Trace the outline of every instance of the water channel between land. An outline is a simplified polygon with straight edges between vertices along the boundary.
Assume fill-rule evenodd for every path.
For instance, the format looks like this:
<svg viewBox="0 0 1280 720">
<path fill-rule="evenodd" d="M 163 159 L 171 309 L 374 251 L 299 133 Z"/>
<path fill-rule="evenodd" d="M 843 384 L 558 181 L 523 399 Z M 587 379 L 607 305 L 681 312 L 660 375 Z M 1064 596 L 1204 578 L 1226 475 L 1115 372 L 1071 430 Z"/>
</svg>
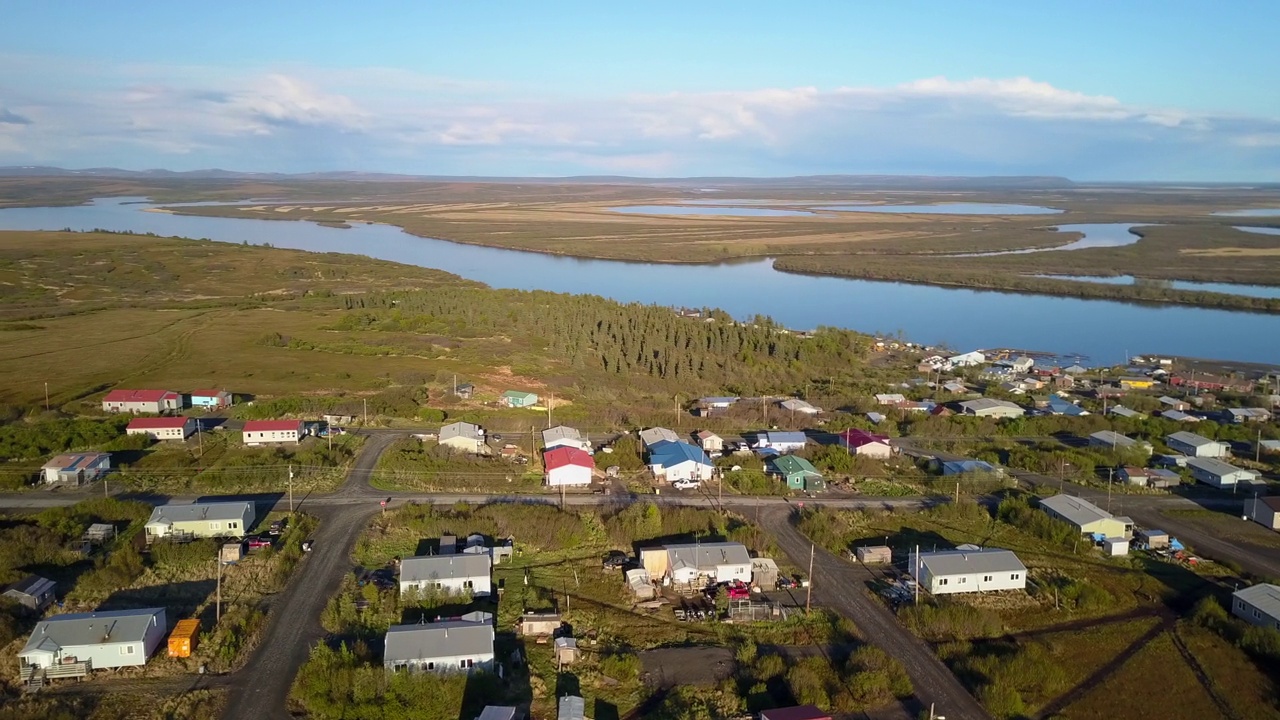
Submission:
<svg viewBox="0 0 1280 720">
<path fill-rule="evenodd" d="M 1280 363 L 1280 316 L 1180 306 L 1150 306 L 1119 302 L 975 290 L 787 273 L 773 270 L 771 257 L 710 264 L 659 264 L 587 259 L 472 245 L 412 236 L 390 225 L 357 224 L 348 229 L 321 226 L 311 222 L 204 217 L 153 212 L 143 198 L 116 197 L 79 206 L 0 209 L 0 230 L 106 230 L 260 244 L 311 251 L 361 254 L 380 259 L 444 270 L 498 288 L 594 294 L 621 301 L 687 307 L 718 307 L 741 319 L 766 314 L 788 328 L 803 329 L 830 326 L 901 336 L 909 340 L 959 349 L 1014 347 L 1054 353 L 1099 364 L 1118 363 L 1134 353 L 1175 355 L 1261 363 Z"/>
</svg>

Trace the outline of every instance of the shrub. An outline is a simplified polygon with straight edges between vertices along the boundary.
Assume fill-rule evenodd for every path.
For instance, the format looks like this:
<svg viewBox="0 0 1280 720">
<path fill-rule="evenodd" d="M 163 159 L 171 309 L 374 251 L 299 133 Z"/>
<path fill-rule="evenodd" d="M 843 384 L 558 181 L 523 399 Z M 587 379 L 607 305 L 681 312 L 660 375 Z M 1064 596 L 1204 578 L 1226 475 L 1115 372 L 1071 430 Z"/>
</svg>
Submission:
<svg viewBox="0 0 1280 720">
<path fill-rule="evenodd" d="M 606 676 L 619 681 L 626 682 L 633 680 L 638 677 L 641 664 L 639 659 L 636 655 L 627 653 L 618 653 L 605 656 L 601 662 L 601 672 Z"/>
</svg>

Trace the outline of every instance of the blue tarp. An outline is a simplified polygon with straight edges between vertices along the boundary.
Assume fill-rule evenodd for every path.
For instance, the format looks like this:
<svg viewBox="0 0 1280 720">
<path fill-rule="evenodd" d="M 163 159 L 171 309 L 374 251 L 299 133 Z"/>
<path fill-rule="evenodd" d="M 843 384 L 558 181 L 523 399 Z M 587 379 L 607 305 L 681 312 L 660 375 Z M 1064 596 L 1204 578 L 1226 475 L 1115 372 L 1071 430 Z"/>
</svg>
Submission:
<svg viewBox="0 0 1280 720">
<path fill-rule="evenodd" d="M 1106 533 L 1092 533 L 1093 540 L 1097 543 L 1101 543 L 1106 540 Z"/>
<path fill-rule="evenodd" d="M 1170 538 L 1170 548 L 1173 550 L 1184 550 L 1185 548 L 1182 543 L 1175 538 Z"/>
</svg>

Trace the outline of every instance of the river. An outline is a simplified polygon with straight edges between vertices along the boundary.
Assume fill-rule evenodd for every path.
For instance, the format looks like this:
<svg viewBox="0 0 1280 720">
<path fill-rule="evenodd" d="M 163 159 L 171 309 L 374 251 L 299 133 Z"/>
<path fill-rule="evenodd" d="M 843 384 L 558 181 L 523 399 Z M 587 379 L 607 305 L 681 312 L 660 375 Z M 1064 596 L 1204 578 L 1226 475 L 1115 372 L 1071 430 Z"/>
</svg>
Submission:
<svg viewBox="0 0 1280 720">
<path fill-rule="evenodd" d="M 584 259 L 470 245 L 411 236 L 392 226 L 360 224 L 346 230 L 304 222 L 201 217 L 151 212 L 142 198 L 109 198 L 79 206 L 0 209 L 0 230 L 108 230 L 262 244 L 312 251 L 354 253 L 397 262 L 441 269 L 494 287 L 596 294 L 621 301 L 692 307 L 718 307 L 743 320 L 759 313 L 795 329 L 835 326 L 876 333 L 898 334 L 917 342 L 946 345 L 956 349 L 1010 347 L 1049 352 L 1098 364 L 1120 363 L 1129 353 L 1176 355 L 1262 363 L 1280 363 L 1280 316 L 1175 306 L 1153 307 L 1120 302 L 1015 294 L 776 272 L 767 258 L 703 265 L 670 265 Z"/>
</svg>

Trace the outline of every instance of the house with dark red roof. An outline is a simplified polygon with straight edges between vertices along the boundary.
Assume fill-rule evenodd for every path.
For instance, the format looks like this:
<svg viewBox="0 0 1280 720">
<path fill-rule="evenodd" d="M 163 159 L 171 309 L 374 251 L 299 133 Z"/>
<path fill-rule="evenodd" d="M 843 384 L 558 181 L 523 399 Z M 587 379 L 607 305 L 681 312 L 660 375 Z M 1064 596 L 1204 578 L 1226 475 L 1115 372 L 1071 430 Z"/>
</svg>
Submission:
<svg viewBox="0 0 1280 720">
<path fill-rule="evenodd" d="M 245 422 L 242 438 L 245 445 L 252 446 L 287 443 L 298 444 L 304 435 L 303 420 L 258 420 Z"/>
<path fill-rule="evenodd" d="M 568 446 L 558 446 L 544 453 L 543 458 L 546 486 L 585 486 L 591 483 L 595 465 L 593 456 L 579 448 Z"/>
<path fill-rule="evenodd" d="M 889 459 L 892 455 L 893 449 L 889 442 L 888 436 L 872 433 L 861 429 L 853 428 L 838 433 L 839 444 L 854 454 L 881 459 Z"/>
<path fill-rule="evenodd" d="M 110 391 L 103 399 L 102 404 L 103 411 L 109 412 L 154 413 L 158 414 L 168 411 L 174 411 L 182 409 L 182 394 L 173 391 L 140 389 L 142 390 L 122 389 Z"/>
<path fill-rule="evenodd" d="M 196 421 L 192 418 L 178 416 L 172 417 L 136 418 L 130 421 L 126 429 L 127 435 L 146 435 L 157 440 L 184 440 L 196 431 Z"/>
</svg>

